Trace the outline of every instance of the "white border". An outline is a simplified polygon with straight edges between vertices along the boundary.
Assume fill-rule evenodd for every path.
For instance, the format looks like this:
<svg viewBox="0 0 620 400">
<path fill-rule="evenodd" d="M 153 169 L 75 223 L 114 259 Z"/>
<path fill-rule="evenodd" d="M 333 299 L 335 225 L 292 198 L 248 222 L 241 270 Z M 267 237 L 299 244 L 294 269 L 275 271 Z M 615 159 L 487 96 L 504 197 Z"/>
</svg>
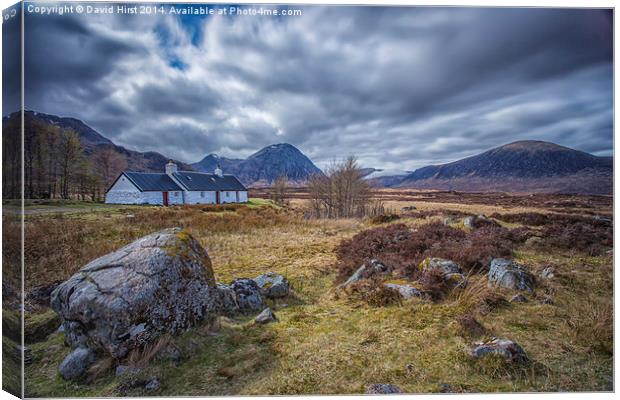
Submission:
<svg viewBox="0 0 620 400">
<path fill-rule="evenodd" d="M 203 3 L 218 4 L 312 4 L 367 5 L 452 6 L 487 7 L 547 7 L 570 8 L 615 8 L 615 2 L 608 0 L 592 0 L 588 1 L 578 0 L 541 0 L 537 1 L 527 0 L 516 1 L 512 0 L 497 1 L 487 0 L 478 0 L 474 2 L 465 0 L 452 0 L 442 1 L 434 0 L 416 1 L 390 0 L 392 1 L 378 0 L 371 1 L 365 0 L 311 0 L 268 1 L 260 0 L 239 2 L 231 1 L 211 0 Z M 530 399 L 544 398 L 550 400 L 562 399 L 573 400 L 588 398 L 587 400 L 610 399 L 615 397 L 613 393 L 527 393 L 505 394 L 483 394 L 455 395 L 469 399 L 486 399 L 490 400 L 503 399 L 517 399 L 523 397 Z M 615 139 L 615 124 L 616 116 L 615 100 L 619 87 L 618 83 L 615 77 L 617 69 L 615 62 L 616 50 L 620 39 L 614 17 L 614 155 L 617 154 L 620 146 Z M 414 399 L 426 400 L 449 396 L 438 394 L 426 395 L 406 395 L 398 396 L 399 399 Z M 319 400 L 340 398 L 343 396 L 279 396 L 279 398 L 293 400 L 303 398 L 310 398 Z M 4 9 L 16 3 L 14 0 L 0 0 L 0 8 Z M 229 396 L 225 397 L 191 397 L 194 398 L 217 399 L 244 399 L 244 397 Z M 616 282 L 619 274 L 618 261 L 614 256 L 614 282 Z M 351 395 L 345 397 L 349 399 L 373 399 L 377 397 Z M 0 391 L 0 400 L 16 398 L 6 392 Z M 616 224 L 614 230 L 614 249 L 618 247 L 618 230 Z M 614 383 L 619 365 L 617 357 L 614 358 Z M 139 0 L 133 0 L 126 3 L 153 3 L 157 1 Z M 168 0 L 164 3 L 190 3 L 195 1 Z M 614 176 L 619 176 L 620 167 L 616 161 L 614 167 Z M 614 201 L 614 216 L 619 215 L 620 206 Z M 618 309 L 618 300 L 614 289 L 614 311 Z M 614 332 L 618 332 L 618 320 L 614 317 Z M 184 399 L 188 397 L 168 397 L 168 399 Z M 0 53 L 2 48 L 1 34 L 0 29 Z M 77 0 L 66 0 L 72 2 L 81 3 Z M 2 89 L 2 83 L 0 79 L 0 94 Z M 614 334 L 614 354 L 616 340 Z M 389 396 L 379 396 L 384 399 Z M 0 95 L 0 109 L 2 104 Z M 0 241 L 2 236 L 0 231 Z"/>
</svg>

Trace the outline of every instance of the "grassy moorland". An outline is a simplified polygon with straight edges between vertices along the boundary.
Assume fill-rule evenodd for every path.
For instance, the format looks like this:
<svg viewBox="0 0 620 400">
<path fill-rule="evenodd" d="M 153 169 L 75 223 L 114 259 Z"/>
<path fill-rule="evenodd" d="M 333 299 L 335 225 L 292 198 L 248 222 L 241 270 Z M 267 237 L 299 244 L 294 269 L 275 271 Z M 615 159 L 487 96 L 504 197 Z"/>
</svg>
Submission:
<svg viewBox="0 0 620 400">
<path fill-rule="evenodd" d="M 368 383 L 392 383 L 409 393 L 449 391 L 459 392 L 612 390 L 613 346 L 613 271 L 609 228 L 590 223 L 582 207 L 562 206 L 560 212 L 549 202 L 498 206 L 491 201 L 475 203 L 401 199 L 389 200 L 396 217 L 370 220 L 303 220 L 303 200 L 292 201 L 293 207 L 277 207 L 264 200 L 254 200 L 249 206 L 119 207 L 99 211 L 42 213 L 26 215 L 26 289 L 68 278 L 87 262 L 153 231 L 174 226 L 184 227 L 208 249 L 217 279 L 226 283 L 238 277 L 254 277 L 268 270 L 283 274 L 291 283 L 293 295 L 271 304 L 280 322 L 255 326 L 252 317 L 220 318 L 219 325 L 198 327 L 176 337 L 162 339 L 156 346 L 175 345 L 183 355 L 181 361 L 156 358 L 142 360 L 144 367 L 135 379 L 114 378 L 113 363 L 103 361 L 87 380 L 80 383 L 62 381 L 57 366 L 70 350 L 64 345 L 62 333 L 31 334 L 27 340 L 32 360 L 26 367 L 26 396 L 38 397 L 145 395 L 140 382 L 156 376 L 162 383 L 157 395 L 303 394 L 363 393 Z M 405 301 L 392 297 L 359 295 L 362 290 L 377 291 L 372 282 L 356 291 L 344 292 L 336 288 L 364 250 L 364 240 L 375 236 L 382 240 L 394 229 L 436 235 L 436 247 L 412 247 L 383 255 L 399 266 L 402 280 L 419 280 L 438 295 L 430 299 Z M 553 279 L 537 279 L 535 292 L 526 303 L 509 303 L 512 292 L 488 287 L 483 270 L 475 262 L 496 252 L 508 254 L 528 267 L 535 276 L 550 265 L 556 270 Z M 433 286 L 407 267 L 432 248 L 442 255 L 450 254 L 468 266 L 469 283 L 465 289 L 451 290 Z M 522 345 L 532 362 L 522 366 L 507 365 L 496 359 L 472 360 L 465 353 L 472 342 L 488 335 L 511 339 Z M 471 214 L 493 215 L 506 237 L 497 238 L 497 231 L 468 232 L 456 216 Z M 26 314 L 26 331 L 38 333 L 55 324 L 55 313 L 39 305 Z M 588 207 L 591 214 L 611 216 L 611 204 Z M 525 241 L 521 231 L 542 237 L 542 241 Z M 418 210 L 400 213 L 400 207 L 415 204 Z M 438 222 L 455 215 L 447 227 Z"/>
</svg>

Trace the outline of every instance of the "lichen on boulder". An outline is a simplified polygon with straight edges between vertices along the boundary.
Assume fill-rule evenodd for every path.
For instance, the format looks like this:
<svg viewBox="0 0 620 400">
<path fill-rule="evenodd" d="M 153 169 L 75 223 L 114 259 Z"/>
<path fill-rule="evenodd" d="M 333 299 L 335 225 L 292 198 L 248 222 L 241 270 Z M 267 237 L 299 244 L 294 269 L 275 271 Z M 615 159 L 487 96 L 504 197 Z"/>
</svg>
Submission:
<svg viewBox="0 0 620 400">
<path fill-rule="evenodd" d="M 130 350 L 150 341 L 165 333 L 178 333 L 203 321 L 213 319 L 221 310 L 222 304 L 207 251 L 188 233 L 178 228 L 160 231 L 141 238 L 118 250 L 90 262 L 68 280 L 57 287 L 52 293 L 51 306 L 62 318 L 67 342 L 72 347 L 85 346 L 118 358 L 124 357 Z"/>
</svg>

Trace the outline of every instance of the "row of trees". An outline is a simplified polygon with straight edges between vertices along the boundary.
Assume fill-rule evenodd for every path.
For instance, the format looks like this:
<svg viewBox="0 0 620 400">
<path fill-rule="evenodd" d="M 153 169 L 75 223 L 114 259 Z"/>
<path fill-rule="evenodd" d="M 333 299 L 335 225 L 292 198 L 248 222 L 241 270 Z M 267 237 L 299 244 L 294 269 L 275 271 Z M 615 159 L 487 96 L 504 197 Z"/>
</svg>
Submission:
<svg viewBox="0 0 620 400">
<path fill-rule="evenodd" d="M 24 197 L 28 199 L 56 198 L 98 201 L 102 199 L 107 187 L 121 170 L 127 166 L 125 159 L 110 146 L 91 149 L 91 158 L 87 158 L 78 134 L 73 129 L 65 129 L 36 120 L 25 121 L 23 143 L 23 159 Z M 3 127 L 3 198 L 21 198 L 21 136 L 18 123 L 14 121 L 8 121 Z"/>
</svg>

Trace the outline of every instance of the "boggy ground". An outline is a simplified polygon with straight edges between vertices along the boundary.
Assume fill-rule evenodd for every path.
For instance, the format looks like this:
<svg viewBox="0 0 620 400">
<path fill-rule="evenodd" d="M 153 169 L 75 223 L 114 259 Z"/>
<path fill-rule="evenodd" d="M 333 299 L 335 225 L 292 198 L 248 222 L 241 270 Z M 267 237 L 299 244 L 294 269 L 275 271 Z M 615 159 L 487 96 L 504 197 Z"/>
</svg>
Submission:
<svg viewBox="0 0 620 400">
<path fill-rule="evenodd" d="M 367 384 L 391 383 L 410 393 L 449 391 L 459 392 L 612 390 L 613 342 L 613 271 L 610 247 L 576 250 L 555 241 L 551 245 L 514 243 L 514 259 L 528 266 L 535 276 L 546 266 L 555 267 L 555 277 L 549 280 L 537 279 L 537 288 L 527 303 L 507 303 L 514 293 L 488 287 L 484 273 L 471 273 L 467 289 L 449 292 L 440 301 L 420 300 L 391 302 L 387 305 L 370 305 L 364 300 L 336 290 L 339 272 L 336 248 L 360 232 L 402 223 L 412 229 L 443 219 L 449 210 L 470 213 L 498 213 L 496 221 L 510 230 L 523 226 L 516 217 L 499 218 L 504 214 L 526 211 L 548 214 L 549 210 L 538 205 L 517 207 L 469 204 L 459 208 L 457 203 L 429 202 L 411 203 L 426 213 L 407 212 L 394 221 L 377 225 L 367 220 L 305 221 L 301 210 L 276 207 L 257 199 L 248 206 L 159 208 L 149 207 L 30 215 L 26 216 L 26 289 L 70 277 L 85 263 L 152 231 L 173 226 L 186 227 L 209 251 L 217 279 L 226 283 L 236 277 L 253 277 L 270 270 L 287 276 L 294 292 L 290 297 L 271 304 L 280 322 L 256 327 L 252 317 L 221 318 L 219 326 L 201 326 L 169 340 L 181 350 L 183 360 L 151 359 L 136 378 L 115 378 L 113 366 L 80 383 L 64 382 L 58 375 L 58 365 L 70 350 L 64 346 L 62 333 L 43 335 L 31 333 L 28 343 L 32 360 L 26 367 L 26 396 L 37 397 L 145 395 L 144 382 L 156 376 L 162 384 L 156 395 L 299 394 L 330 394 L 363 393 Z M 471 360 L 465 353 L 473 340 L 492 335 L 517 341 L 533 362 L 518 367 L 491 360 Z M 42 325 L 54 326 L 55 314 L 45 307 L 33 305 L 26 316 L 26 331 L 40 333 Z M 483 326 L 483 334 L 460 322 L 471 316 Z M 611 215 L 611 207 L 597 206 L 598 215 Z M 465 229 L 457 222 L 453 222 L 454 229 Z M 547 297 L 554 299 L 552 304 L 542 303 Z M 4 312 L 5 324 L 12 315 Z M 546 227 L 530 226 L 540 232 Z M 393 210 L 401 210 L 396 201 Z"/>
</svg>

